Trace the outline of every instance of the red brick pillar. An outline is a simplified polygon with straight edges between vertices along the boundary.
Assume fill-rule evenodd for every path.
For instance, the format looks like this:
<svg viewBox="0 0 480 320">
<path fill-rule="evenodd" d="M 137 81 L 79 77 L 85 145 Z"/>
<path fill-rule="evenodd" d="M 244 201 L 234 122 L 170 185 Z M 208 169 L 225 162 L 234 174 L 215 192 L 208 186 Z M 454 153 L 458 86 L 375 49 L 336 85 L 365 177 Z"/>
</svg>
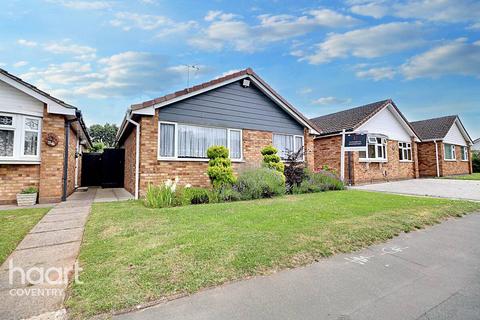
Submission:
<svg viewBox="0 0 480 320">
<path fill-rule="evenodd" d="M 418 146 L 413 137 L 411 142 L 412 148 L 412 159 L 414 162 L 414 168 L 413 166 L 414 172 L 414 178 L 417 179 L 420 177 L 419 170 L 418 151 Z"/>
<path fill-rule="evenodd" d="M 309 135 L 308 129 L 304 129 L 304 135 L 305 155 L 305 160 L 307 168 L 313 171 L 315 168 L 314 146 L 314 136 L 310 134 Z"/>
</svg>

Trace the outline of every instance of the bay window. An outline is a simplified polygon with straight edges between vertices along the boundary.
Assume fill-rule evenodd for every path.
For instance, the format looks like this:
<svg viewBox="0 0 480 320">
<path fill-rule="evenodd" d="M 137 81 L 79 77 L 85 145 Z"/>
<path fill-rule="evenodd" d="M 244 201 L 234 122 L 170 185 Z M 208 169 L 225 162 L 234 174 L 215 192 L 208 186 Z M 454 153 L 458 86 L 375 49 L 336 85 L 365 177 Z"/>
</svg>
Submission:
<svg viewBox="0 0 480 320">
<path fill-rule="evenodd" d="M 242 134 L 241 130 L 224 128 L 213 127 L 192 125 L 164 122 L 159 122 L 159 151 L 158 156 L 160 160 L 164 159 L 207 160 L 207 151 L 209 147 L 216 145 L 224 146 L 229 149 L 229 155 L 232 160 L 242 160 Z"/>
<path fill-rule="evenodd" d="M 444 159 L 447 160 L 456 160 L 455 147 L 455 145 L 449 144 L 444 144 Z"/>
<path fill-rule="evenodd" d="M 16 114 L 0 113 L 0 161 L 6 162 L 17 161 L 40 161 L 40 144 L 41 122 L 41 118 L 34 117 Z"/>
<path fill-rule="evenodd" d="M 380 137 L 369 136 L 367 140 L 367 146 L 366 151 L 360 151 L 359 154 L 360 160 L 368 161 L 372 161 L 385 162 L 387 159 L 387 154 L 386 150 L 387 140 L 386 138 Z"/>
<path fill-rule="evenodd" d="M 399 160 L 402 161 L 412 161 L 412 150 L 411 143 L 403 142 L 399 142 Z"/>
<path fill-rule="evenodd" d="M 295 135 L 283 134 L 273 133 L 273 145 L 278 151 L 279 156 L 282 160 L 286 160 L 289 154 L 298 152 L 300 150 L 304 147 L 304 136 Z M 304 155 L 302 153 L 302 160 L 304 159 Z"/>
<path fill-rule="evenodd" d="M 461 149 L 462 161 L 467 161 L 469 160 L 468 153 L 468 148 L 465 146 L 461 146 Z"/>
</svg>

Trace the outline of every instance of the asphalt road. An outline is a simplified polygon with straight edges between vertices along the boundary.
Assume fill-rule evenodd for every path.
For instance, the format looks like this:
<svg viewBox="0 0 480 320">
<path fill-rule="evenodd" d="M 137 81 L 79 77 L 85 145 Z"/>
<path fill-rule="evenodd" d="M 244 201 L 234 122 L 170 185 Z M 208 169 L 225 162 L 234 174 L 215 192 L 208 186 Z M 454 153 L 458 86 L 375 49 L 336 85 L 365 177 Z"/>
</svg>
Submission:
<svg viewBox="0 0 480 320">
<path fill-rule="evenodd" d="M 306 267 L 283 271 L 272 275 L 229 284 L 128 314 L 118 315 L 116 319 L 156 320 L 161 319 L 276 319 L 390 319 L 418 319 L 422 320 L 443 319 L 480 319 L 480 213 L 448 221 L 427 229 L 402 235 L 384 244 L 376 246 L 349 255 L 338 255 Z"/>
</svg>

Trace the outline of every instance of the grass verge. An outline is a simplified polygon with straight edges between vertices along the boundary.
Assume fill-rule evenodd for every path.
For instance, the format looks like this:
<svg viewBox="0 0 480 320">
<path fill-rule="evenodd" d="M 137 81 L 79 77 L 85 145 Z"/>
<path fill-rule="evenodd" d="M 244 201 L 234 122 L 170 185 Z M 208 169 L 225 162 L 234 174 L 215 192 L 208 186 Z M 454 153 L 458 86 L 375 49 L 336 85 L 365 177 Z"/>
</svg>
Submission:
<svg viewBox="0 0 480 320">
<path fill-rule="evenodd" d="M 51 208 L 29 208 L 26 209 L 0 210 L 0 264 L 2 264 L 25 236 Z"/>
<path fill-rule="evenodd" d="M 446 179 L 465 180 L 480 180 L 480 173 L 474 173 L 465 175 L 460 175 L 443 177 L 441 178 Z"/>
<path fill-rule="evenodd" d="M 73 316 L 79 318 L 126 308 L 142 303 L 178 294 L 191 293 L 203 288 L 254 275 L 266 274 L 279 269 L 303 265 L 338 252 L 349 252 L 393 237 L 403 231 L 409 231 L 436 223 L 448 217 L 457 216 L 480 209 L 480 203 L 357 191 L 342 191 L 289 196 L 272 199 L 160 209 L 148 209 L 138 202 L 125 202 L 94 204 L 87 228 L 79 259 L 84 270 L 80 277 L 84 284 L 72 284 L 67 304 Z"/>
</svg>

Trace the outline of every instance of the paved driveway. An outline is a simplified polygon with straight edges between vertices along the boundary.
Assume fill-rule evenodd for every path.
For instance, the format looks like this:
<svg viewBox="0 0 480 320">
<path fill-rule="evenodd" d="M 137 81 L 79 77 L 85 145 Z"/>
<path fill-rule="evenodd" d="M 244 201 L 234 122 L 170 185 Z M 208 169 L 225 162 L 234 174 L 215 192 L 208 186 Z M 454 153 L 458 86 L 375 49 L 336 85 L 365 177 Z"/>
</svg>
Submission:
<svg viewBox="0 0 480 320">
<path fill-rule="evenodd" d="M 352 189 L 375 191 L 413 195 L 430 196 L 448 198 L 475 200 L 480 201 L 480 181 L 470 181 L 446 179 L 414 179 L 412 180 L 408 180 L 359 186 L 352 187 Z"/>
<path fill-rule="evenodd" d="M 169 302 L 144 310 L 118 316 L 116 320 L 149 320 L 166 319 L 173 320 L 276 319 L 330 319 L 335 320 L 376 319 L 402 320 L 409 319 L 427 320 L 454 319 L 479 319 L 480 309 L 480 214 L 472 214 L 459 219 L 453 219 L 427 229 L 402 235 L 386 243 L 347 255 L 337 255 L 306 267 L 279 272 L 270 276 L 259 277 L 222 286 Z"/>
</svg>

